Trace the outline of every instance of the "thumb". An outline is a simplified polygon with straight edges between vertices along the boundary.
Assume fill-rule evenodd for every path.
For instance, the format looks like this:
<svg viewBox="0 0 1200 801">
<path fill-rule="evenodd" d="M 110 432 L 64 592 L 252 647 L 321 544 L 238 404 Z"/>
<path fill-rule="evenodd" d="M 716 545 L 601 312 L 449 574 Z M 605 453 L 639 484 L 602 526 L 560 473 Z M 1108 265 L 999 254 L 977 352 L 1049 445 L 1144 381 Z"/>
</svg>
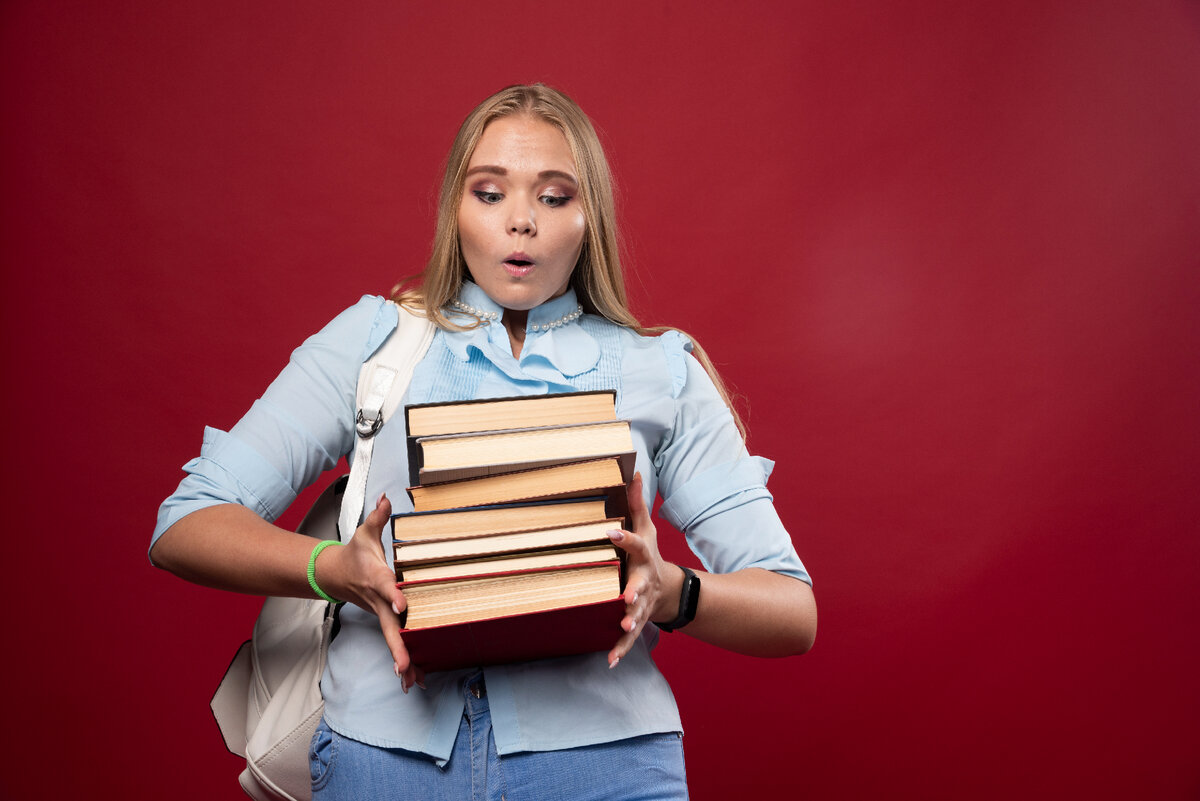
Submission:
<svg viewBox="0 0 1200 801">
<path fill-rule="evenodd" d="M 383 493 L 376 505 L 356 531 L 352 541 L 360 540 L 358 535 L 362 535 L 363 541 L 372 546 L 371 550 L 378 553 L 381 547 L 382 532 L 391 515 L 391 502 Z"/>
<path fill-rule="evenodd" d="M 377 536 L 381 535 L 383 529 L 390 518 L 392 506 L 385 493 L 380 496 L 375 508 L 368 515 L 364 521 L 363 525 L 367 527 L 371 532 Z"/>
</svg>

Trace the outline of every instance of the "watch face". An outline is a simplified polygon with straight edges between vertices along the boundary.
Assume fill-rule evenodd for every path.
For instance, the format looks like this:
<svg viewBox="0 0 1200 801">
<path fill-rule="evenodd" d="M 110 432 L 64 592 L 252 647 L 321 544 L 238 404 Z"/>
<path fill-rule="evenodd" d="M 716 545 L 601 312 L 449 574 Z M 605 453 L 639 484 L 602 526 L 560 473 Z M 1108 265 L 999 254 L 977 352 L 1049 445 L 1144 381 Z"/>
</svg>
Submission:
<svg viewBox="0 0 1200 801">
<path fill-rule="evenodd" d="M 698 604 L 698 600 L 700 592 L 700 582 L 699 578 L 689 571 L 686 577 L 684 589 L 685 600 L 681 611 L 681 617 L 690 622 L 695 617 Z"/>
</svg>

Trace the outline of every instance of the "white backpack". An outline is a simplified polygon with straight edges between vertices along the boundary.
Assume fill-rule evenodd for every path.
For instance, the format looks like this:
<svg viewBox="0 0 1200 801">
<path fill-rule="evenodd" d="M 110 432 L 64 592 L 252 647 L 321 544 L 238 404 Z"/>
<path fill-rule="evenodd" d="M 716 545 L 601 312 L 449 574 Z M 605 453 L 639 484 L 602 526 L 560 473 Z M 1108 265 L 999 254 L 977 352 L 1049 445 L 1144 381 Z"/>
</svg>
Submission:
<svg viewBox="0 0 1200 801">
<path fill-rule="evenodd" d="M 324 709 L 319 683 L 324 670 L 334 615 L 334 605 L 321 600 L 267 597 L 256 622 L 251 639 L 240 646 L 210 703 L 228 750 L 246 758 L 247 764 L 238 779 L 245 793 L 259 801 L 310 801 L 312 795 L 307 751 Z M 396 330 L 361 368 L 357 389 L 357 447 L 350 474 L 340 478 L 323 491 L 299 525 L 298 532 L 322 540 L 351 538 L 362 513 L 375 433 L 395 411 L 410 382 L 414 368 L 424 356 L 434 335 L 434 324 L 400 306 Z"/>
</svg>

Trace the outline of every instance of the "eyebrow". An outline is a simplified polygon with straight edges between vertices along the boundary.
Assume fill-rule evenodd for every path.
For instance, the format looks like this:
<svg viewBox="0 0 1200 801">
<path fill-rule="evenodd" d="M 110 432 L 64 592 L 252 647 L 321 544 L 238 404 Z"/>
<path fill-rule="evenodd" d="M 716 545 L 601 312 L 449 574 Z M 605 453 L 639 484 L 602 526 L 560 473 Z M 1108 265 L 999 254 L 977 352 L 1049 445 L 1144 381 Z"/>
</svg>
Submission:
<svg viewBox="0 0 1200 801">
<path fill-rule="evenodd" d="M 539 182 L 555 178 L 568 181 L 574 185 L 578 185 L 577 179 L 569 173 L 558 170 L 545 170 L 538 173 Z M 506 168 L 494 165 L 480 165 L 469 169 L 466 173 L 465 177 L 480 173 L 486 173 L 504 176 L 508 176 L 508 171 Z"/>
</svg>

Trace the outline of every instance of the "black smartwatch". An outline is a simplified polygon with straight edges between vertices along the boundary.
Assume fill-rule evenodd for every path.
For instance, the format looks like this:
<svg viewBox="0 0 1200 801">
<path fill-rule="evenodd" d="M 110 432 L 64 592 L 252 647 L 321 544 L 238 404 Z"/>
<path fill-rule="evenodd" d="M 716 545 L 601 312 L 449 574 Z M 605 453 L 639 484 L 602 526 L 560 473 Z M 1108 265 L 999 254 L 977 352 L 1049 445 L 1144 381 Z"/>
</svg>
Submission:
<svg viewBox="0 0 1200 801">
<path fill-rule="evenodd" d="M 679 609 L 676 618 L 667 622 L 655 623 L 662 631 L 671 632 L 688 624 L 695 618 L 700 594 L 700 580 L 693 571 L 684 566 L 679 566 L 684 574 L 684 580 L 682 585 Z"/>
</svg>

